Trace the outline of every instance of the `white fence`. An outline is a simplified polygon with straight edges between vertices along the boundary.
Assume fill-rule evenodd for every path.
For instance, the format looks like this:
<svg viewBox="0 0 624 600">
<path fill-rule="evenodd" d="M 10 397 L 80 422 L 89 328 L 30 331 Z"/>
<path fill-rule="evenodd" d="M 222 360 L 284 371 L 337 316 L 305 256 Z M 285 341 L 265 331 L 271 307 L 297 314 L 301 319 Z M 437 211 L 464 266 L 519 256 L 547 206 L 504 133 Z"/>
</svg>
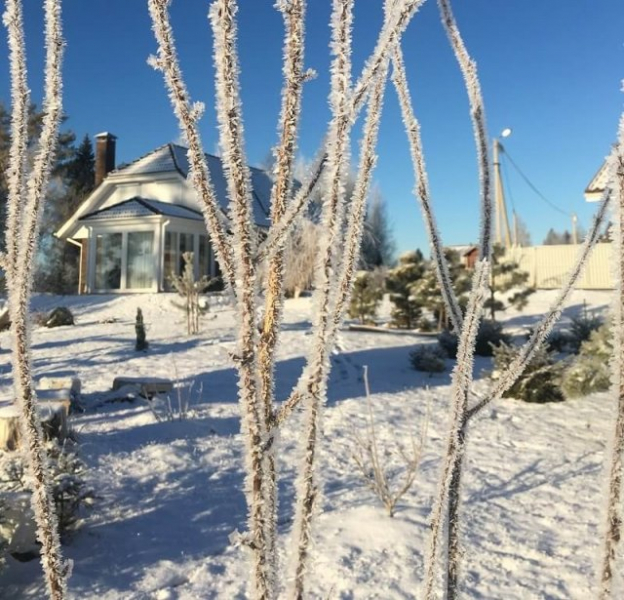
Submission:
<svg viewBox="0 0 624 600">
<path fill-rule="evenodd" d="M 519 264 L 521 269 L 529 273 L 530 278 L 527 284 L 539 289 L 552 289 L 561 287 L 574 264 L 581 246 L 577 245 L 549 245 L 520 248 L 510 248 L 505 255 Z M 594 248 L 585 267 L 584 272 L 576 287 L 580 289 L 614 289 L 614 284 L 611 269 L 611 243 L 599 243 Z"/>
</svg>

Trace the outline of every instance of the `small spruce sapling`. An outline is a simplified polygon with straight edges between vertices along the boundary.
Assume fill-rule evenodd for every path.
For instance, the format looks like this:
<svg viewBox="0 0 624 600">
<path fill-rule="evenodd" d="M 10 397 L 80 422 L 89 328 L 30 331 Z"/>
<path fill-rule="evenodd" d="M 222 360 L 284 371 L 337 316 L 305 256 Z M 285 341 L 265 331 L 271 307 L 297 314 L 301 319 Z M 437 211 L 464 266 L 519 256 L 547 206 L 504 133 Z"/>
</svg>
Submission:
<svg viewBox="0 0 624 600">
<path fill-rule="evenodd" d="M 363 271 L 355 277 L 348 314 L 352 318 L 357 318 L 362 323 L 374 323 L 374 321 L 379 303 L 382 297 L 382 289 L 378 286 L 372 273 Z"/>
<path fill-rule="evenodd" d="M 136 351 L 147 351 L 149 344 L 146 338 L 146 332 L 144 323 L 143 318 L 142 310 L 139 308 L 137 308 L 137 312 L 135 324 L 136 339 L 135 348 Z"/>
</svg>

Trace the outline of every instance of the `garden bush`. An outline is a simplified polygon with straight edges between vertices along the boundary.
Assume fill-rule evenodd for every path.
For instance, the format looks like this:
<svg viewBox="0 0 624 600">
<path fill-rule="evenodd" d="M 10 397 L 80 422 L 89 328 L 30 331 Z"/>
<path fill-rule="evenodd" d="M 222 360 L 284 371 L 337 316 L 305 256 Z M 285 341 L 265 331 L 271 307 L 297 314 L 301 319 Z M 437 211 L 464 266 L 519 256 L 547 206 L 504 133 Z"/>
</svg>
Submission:
<svg viewBox="0 0 624 600">
<path fill-rule="evenodd" d="M 541 347 L 535 354 L 521 375 L 507 392 L 503 396 L 534 403 L 560 402 L 565 399 L 561 386 L 562 377 L 566 364 L 562 361 L 556 359 L 553 353 Z M 491 375 L 492 379 L 497 379 L 508 370 L 510 365 L 519 353 L 519 349 L 502 342 L 498 347 L 493 348 L 494 364 L 494 370 Z"/>
<path fill-rule="evenodd" d="M 488 320 L 483 320 L 480 324 L 476 340 L 475 354 L 481 356 L 493 356 L 493 348 L 500 346 L 502 344 L 510 344 L 511 340 L 510 336 L 503 332 L 503 327 L 499 322 Z M 438 344 L 446 353 L 449 358 L 456 358 L 458 347 L 458 338 L 456 334 L 445 329 L 438 337 Z"/>
<path fill-rule="evenodd" d="M 613 349 L 612 335 L 610 330 L 609 323 L 604 323 L 599 329 L 592 332 L 588 340 L 582 343 L 579 354 L 566 371 L 562 387 L 565 396 L 569 398 L 575 398 L 595 392 L 608 390 L 610 386 L 610 360 Z"/>
<path fill-rule="evenodd" d="M 427 372 L 431 374 L 445 371 L 446 367 L 445 358 L 446 360 L 446 353 L 440 346 L 434 345 L 424 345 L 418 347 L 410 353 L 410 363 L 415 370 Z"/>
</svg>

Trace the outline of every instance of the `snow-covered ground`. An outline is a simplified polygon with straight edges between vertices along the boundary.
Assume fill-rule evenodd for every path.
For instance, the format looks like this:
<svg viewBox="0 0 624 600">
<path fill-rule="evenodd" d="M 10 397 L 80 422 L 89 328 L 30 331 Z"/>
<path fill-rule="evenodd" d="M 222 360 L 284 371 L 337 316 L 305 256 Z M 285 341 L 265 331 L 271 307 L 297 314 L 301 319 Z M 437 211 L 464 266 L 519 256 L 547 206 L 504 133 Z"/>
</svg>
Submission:
<svg viewBox="0 0 624 600">
<path fill-rule="evenodd" d="M 76 326 L 34 331 L 35 376 L 76 374 L 82 379 L 86 412 L 72 416 L 82 455 L 89 467 L 89 482 L 99 498 L 64 553 L 75 562 L 69 596 L 76 599 L 233 599 L 246 597 L 247 569 L 245 551 L 230 545 L 229 536 L 235 530 L 244 531 L 246 519 L 236 380 L 228 355 L 234 348 L 234 313 L 223 305 L 202 321 L 202 335 L 187 338 L 182 313 L 171 306 L 171 295 L 36 297 L 35 310 L 46 310 L 60 304 L 70 306 L 77 319 Z M 343 330 L 339 352 L 334 353 L 327 408 L 324 412 L 321 465 L 324 493 L 316 530 L 314 570 L 309 579 L 311 599 L 417 598 L 420 590 L 430 508 L 447 427 L 451 360 L 447 374 L 430 377 L 409 368 L 408 353 L 418 343 L 431 343 L 431 337 Z M 462 513 L 462 535 L 465 547 L 462 597 L 478 599 L 589 599 L 602 512 L 601 468 L 613 405 L 604 393 L 586 398 L 552 405 L 531 405 L 507 399 L 484 410 L 471 426 Z M 418 436 L 427 411 L 431 418 L 417 479 L 392 520 L 359 477 L 352 457 L 356 430 L 362 434 L 367 423 L 362 370 L 368 364 L 373 409 L 389 465 L 401 465 L 397 444 L 409 446 L 411 436 Z M 192 417 L 180 422 L 157 422 L 146 402 L 101 404 L 117 375 L 167 377 L 191 386 Z M 283 339 L 279 351 L 277 397 L 283 400 L 298 377 L 309 341 L 310 299 L 287 300 Z M 281 502 L 279 519 L 283 567 L 288 570 L 294 475 L 299 458 L 300 421 L 297 414 L 280 437 Z M 44 598 L 39 563 L 11 563 L 0 576 L 1 598 Z M 500 315 L 518 336 L 539 318 L 557 292 L 538 292 L 524 312 Z M 564 313 L 564 321 L 584 308 L 604 310 L 609 302 L 609 293 L 577 291 Z M 150 347 L 146 354 L 134 351 L 134 319 L 137 306 L 143 310 Z M 1 384 L 4 396 L 9 393 L 9 335 L 0 333 Z M 489 359 L 476 359 L 477 389 L 487 388 L 482 372 L 492 367 Z"/>
</svg>

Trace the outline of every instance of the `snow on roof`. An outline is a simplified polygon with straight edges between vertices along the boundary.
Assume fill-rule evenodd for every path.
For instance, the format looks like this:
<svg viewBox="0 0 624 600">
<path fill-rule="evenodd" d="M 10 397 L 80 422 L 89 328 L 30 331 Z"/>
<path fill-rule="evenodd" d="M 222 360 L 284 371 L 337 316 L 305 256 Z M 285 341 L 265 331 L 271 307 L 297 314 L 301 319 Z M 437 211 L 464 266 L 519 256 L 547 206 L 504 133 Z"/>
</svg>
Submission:
<svg viewBox="0 0 624 600">
<path fill-rule="evenodd" d="M 607 185 L 609 174 L 607 161 L 605 161 L 589 183 L 584 193 L 586 201 L 596 201 L 600 199 Z"/>
<path fill-rule="evenodd" d="M 141 198 L 139 196 L 123 201 L 103 209 L 92 212 L 80 218 L 79 221 L 90 221 L 104 219 L 126 218 L 152 216 L 156 215 L 189 219 L 202 221 L 203 218 L 200 212 L 180 205 L 176 205 L 163 202 L 157 200 Z"/>
<path fill-rule="evenodd" d="M 127 165 L 116 172 L 126 175 L 150 174 L 154 173 L 177 172 L 187 179 L 190 171 L 186 147 L 171 143 L 160 147 Z M 272 181 L 268 173 L 258 168 L 249 167 L 252 186 L 254 222 L 258 225 L 264 227 L 269 227 L 270 200 Z M 205 154 L 212 183 L 219 204 L 227 213 L 228 203 L 227 183 L 221 159 L 213 155 Z"/>
</svg>

